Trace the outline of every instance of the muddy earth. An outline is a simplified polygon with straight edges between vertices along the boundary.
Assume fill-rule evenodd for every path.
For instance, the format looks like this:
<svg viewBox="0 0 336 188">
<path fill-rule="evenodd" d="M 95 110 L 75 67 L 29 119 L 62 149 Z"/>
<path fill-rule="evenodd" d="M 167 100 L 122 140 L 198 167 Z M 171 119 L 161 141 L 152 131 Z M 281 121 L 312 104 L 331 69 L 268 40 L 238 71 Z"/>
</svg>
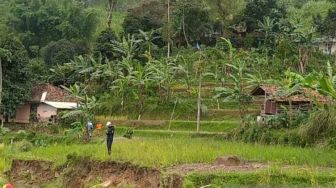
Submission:
<svg viewBox="0 0 336 188">
<path fill-rule="evenodd" d="M 184 177 L 191 173 L 215 172 L 254 171 L 262 168 L 266 168 L 266 164 L 248 163 L 234 156 L 224 157 L 218 157 L 213 164 L 187 164 L 170 167 L 163 169 L 150 168 L 137 166 L 129 163 L 123 163 L 108 161 L 95 161 L 85 157 L 69 156 L 66 164 L 60 167 L 54 168 L 52 162 L 31 160 L 32 161 L 17 160 L 13 160 L 11 169 L 7 173 L 9 180 L 13 183 L 16 188 L 33 188 L 42 187 L 47 184 L 55 181 L 61 177 L 62 187 L 80 188 L 89 187 L 93 188 L 104 187 L 124 187 L 147 188 L 178 188 L 182 187 Z"/>
</svg>

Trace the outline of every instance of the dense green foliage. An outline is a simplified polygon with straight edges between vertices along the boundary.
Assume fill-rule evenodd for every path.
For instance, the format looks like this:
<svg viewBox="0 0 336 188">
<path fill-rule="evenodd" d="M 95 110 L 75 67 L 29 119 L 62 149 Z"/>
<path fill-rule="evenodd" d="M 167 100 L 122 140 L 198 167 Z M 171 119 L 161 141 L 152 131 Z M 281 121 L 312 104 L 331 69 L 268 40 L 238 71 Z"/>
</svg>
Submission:
<svg viewBox="0 0 336 188">
<path fill-rule="evenodd" d="M 0 22 L 0 55 L 3 72 L 3 84 L 2 111 L 12 115 L 18 106 L 28 99 L 29 88 L 37 83 L 49 82 L 57 86 L 63 85 L 77 90 L 71 93 L 81 100 L 82 107 L 77 113 L 82 114 L 80 122 L 94 115 L 113 115 L 136 119 L 152 119 L 155 114 L 165 119 L 182 119 L 194 120 L 197 110 L 202 118 L 208 120 L 222 120 L 230 116 L 240 120 L 245 125 L 249 125 L 247 115 L 255 115 L 258 109 L 250 104 L 251 100 L 249 93 L 253 86 L 271 83 L 288 90 L 294 87 L 307 87 L 335 100 L 335 84 L 330 78 L 329 69 L 333 67 L 335 58 L 333 54 L 323 54 L 317 47 L 324 48 L 321 39 L 327 40 L 335 38 L 335 2 L 324 0 L 241 0 L 237 1 L 183 0 L 165 2 L 159 1 L 113 1 L 113 6 L 105 1 L 71 0 L 5 0 L 0 3 L 0 14 L 3 18 Z M 291 124 L 291 128 L 314 127 L 313 125 L 306 125 L 304 120 L 293 123 L 285 118 L 279 117 L 274 124 Z M 285 69 L 297 76 L 296 83 L 289 83 Z M 325 110 L 317 106 L 310 119 L 319 118 L 319 112 Z M 263 137 L 264 128 L 260 128 L 256 137 Z M 333 140 L 335 135 L 331 134 L 328 139 Z M 233 103 L 233 107 L 227 106 L 227 102 Z M 313 79 L 319 82 L 308 82 Z M 330 103 L 330 109 L 335 107 Z M 246 135 L 242 133 L 241 139 Z M 261 139 L 250 139 L 254 141 Z"/>
<path fill-rule="evenodd" d="M 21 42 L 13 35 L 3 36 L 0 40 L 0 59 L 2 67 L 3 86 L 1 110 L 4 113 L 10 116 L 14 115 L 17 107 L 25 100 L 29 97 L 29 92 L 31 87 L 30 76 L 27 66 L 29 61 L 28 54 Z"/>
</svg>

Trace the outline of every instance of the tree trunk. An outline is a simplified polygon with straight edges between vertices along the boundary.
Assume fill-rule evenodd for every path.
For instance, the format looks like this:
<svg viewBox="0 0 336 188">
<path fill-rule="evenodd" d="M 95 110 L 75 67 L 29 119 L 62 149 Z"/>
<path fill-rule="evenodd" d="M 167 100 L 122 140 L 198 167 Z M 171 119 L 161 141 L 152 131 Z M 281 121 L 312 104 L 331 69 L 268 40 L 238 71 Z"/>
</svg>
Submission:
<svg viewBox="0 0 336 188">
<path fill-rule="evenodd" d="M 300 69 L 300 73 L 303 74 L 305 73 L 306 66 L 308 63 L 308 57 L 309 53 L 308 50 L 303 47 L 300 47 L 299 50 L 299 59 Z"/>
<path fill-rule="evenodd" d="M 168 130 L 170 131 L 171 129 L 171 125 L 174 115 L 178 100 L 179 99 L 176 99 L 173 110 L 171 114 L 171 117 L 170 118 Z"/>
<path fill-rule="evenodd" d="M 107 7 L 108 5 L 107 9 L 108 13 L 108 17 L 107 20 L 108 18 L 108 22 L 107 24 L 109 28 L 111 27 L 113 15 L 113 11 L 117 2 L 117 0 L 108 0 L 108 4 Z"/>
<path fill-rule="evenodd" d="M 182 21 L 183 33 L 187 46 L 189 46 L 189 43 L 185 28 L 185 20 L 184 9 L 183 11 L 183 19 L 182 17 L 183 20 Z"/>
<path fill-rule="evenodd" d="M 2 62 L 0 57 L 0 108 L 2 105 Z M 3 128 L 3 125 L 4 117 L 2 112 L 1 124 L 1 128 Z M 1 109 L 0 111 L 1 113 Z"/>
<path fill-rule="evenodd" d="M 202 74 L 200 71 L 199 80 L 198 93 L 197 108 L 198 109 L 197 112 L 197 132 L 201 131 L 200 130 L 200 126 L 201 110 L 201 95 L 202 79 Z"/>
<path fill-rule="evenodd" d="M 167 53 L 167 58 L 171 57 L 170 56 L 170 44 L 171 46 L 170 41 L 170 0 L 168 0 L 167 5 L 167 26 L 168 24 L 167 31 L 168 29 L 167 33 L 168 37 L 167 37 L 168 39 L 167 46 L 168 44 L 167 48 L 168 46 Z"/>
</svg>

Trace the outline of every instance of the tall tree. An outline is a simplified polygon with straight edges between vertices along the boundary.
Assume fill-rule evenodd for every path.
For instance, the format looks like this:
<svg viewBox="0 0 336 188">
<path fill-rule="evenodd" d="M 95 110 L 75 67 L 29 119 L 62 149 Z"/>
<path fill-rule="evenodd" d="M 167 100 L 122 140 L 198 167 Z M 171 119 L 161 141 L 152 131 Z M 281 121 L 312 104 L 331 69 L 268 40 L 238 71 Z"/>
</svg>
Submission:
<svg viewBox="0 0 336 188">
<path fill-rule="evenodd" d="M 4 36 L 0 41 L 0 55 L 2 71 L 2 93 L 1 91 L 2 104 L 0 108 L 1 112 L 7 115 L 13 115 L 15 112 L 17 107 L 25 101 L 29 97 L 30 85 L 30 78 L 28 70 L 27 65 L 29 61 L 27 52 L 22 44 L 19 40 L 12 36 Z"/>
<path fill-rule="evenodd" d="M 28 51 L 31 57 L 35 57 L 39 55 L 39 49 L 53 41 L 57 41 L 63 38 L 70 39 L 83 39 L 87 40 L 91 38 L 96 28 L 97 18 L 95 11 L 92 9 L 84 7 L 82 3 L 74 0 L 56 0 L 30 1 L 14 0 L 10 8 L 11 12 L 11 16 L 7 23 L 8 26 L 17 34 Z"/>
<path fill-rule="evenodd" d="M 187 45 L 191 42 L 195 43 L 203 38 L 208 34 L 211 34 L 212 30 L 212 21 L 210 17 L 210 13 L 207 4 L 200 0 L 180 0 L 182 1 L 177 1 L 176 5 L 174 9 L 174 28 L 178 31 L 177 36 L 183 43 Z"/>
<path fill-rule="evenodd" d="M 270 17 L 268 18 L 272 19 L 277 22 L 282 18 L 286 18 L 286 8 L 282 5 L 276 0 L 248 0 L 246 6 L 246 8 L 243 14 L 243 18 L 242 21 L 246 23 L 247 31 L 247 32 L 251 32 L 255 31 L 258 27 L 258 22 L 262 22 L 265 17 Z"/>
</svg>

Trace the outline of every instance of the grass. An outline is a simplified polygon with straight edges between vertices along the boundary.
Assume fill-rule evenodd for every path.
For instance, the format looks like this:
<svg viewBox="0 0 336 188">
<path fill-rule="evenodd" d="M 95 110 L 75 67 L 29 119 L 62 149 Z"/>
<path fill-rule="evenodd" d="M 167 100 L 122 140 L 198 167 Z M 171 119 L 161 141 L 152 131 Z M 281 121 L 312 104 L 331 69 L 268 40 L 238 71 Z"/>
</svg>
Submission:
<svg viewBox="0 0 336 188">
<path fill-rule="evenodd" d="M 302 169 L 289 169 L 285 170 L 277 168 L 276 169 L 270 168 L 269 169 L 256 172 L 242 172 L 220 173 L 212 173 L 192 174 L 188 175 L 184 181 L 184 188 L 200 187 L 208 185 L 211 185 L 211 187 L 269 187 L 273 186 L 278 187 L 335 187 L 336 181 L 336 172 L 319 172 L 314 170 L 310 168 Z"/>
<path fill-rule="evenodd" d="M 313 148 L 299 148 L 279 146 L 269 146 L 227 142 L 219 141 L 211 139 L 206 139 L 196 138 L 192 139 L 182 138 L 177 139 L 173 138 L 171 139 L 142 139 L 126 140 L 120 139 L 116 140 L 113 146 L 113 150 L 111 159 L 119 161 L 126 161 L 145 166 L 161 167 L 189 163 L 212 163 L 216 157 L 226 155 L 236 155 L 250 161 L 269 162 L 284 165 L 304 165 L 311 166 L 336 167 L 336 151 L 332 150 Z M 1 157 L 27 159 L 37 159 L 55 161 L 56 165 L 60 165 L 66 162 L 66 156 L 75 153 L 81 156 L 88 156 L 98 160 L 109 160 L 106 154 L 105 144 L 102 141 L 101 143 L 82 145 L 54 145 L 46 147 L 35 148 L 28 152 L 18 152 L 14 148 L 7 146 L 0 154 Z"/>
<path fill-rule="evenodd" d="M 200 131 L 205 132 L 217 132 L 215 133 L 222 132 L 228 132 L 238 127 L 240 122 L 237 120 L 230 120 L 228 121 L 205 121 L 201 122 L 200 129 Z M 184 131 L 195 132 L 196 130 L 196 122 L 194 121 L 172 121 L 170 128 L 171 131 Z M 144 125 L 133 128 L 136 130 L 168 130 L 169 128 L 169 121 L 164 125 Z M 118 127 L 131 127 L 133 126 L 123 125 L 118 125 Z"/>
</svg>

